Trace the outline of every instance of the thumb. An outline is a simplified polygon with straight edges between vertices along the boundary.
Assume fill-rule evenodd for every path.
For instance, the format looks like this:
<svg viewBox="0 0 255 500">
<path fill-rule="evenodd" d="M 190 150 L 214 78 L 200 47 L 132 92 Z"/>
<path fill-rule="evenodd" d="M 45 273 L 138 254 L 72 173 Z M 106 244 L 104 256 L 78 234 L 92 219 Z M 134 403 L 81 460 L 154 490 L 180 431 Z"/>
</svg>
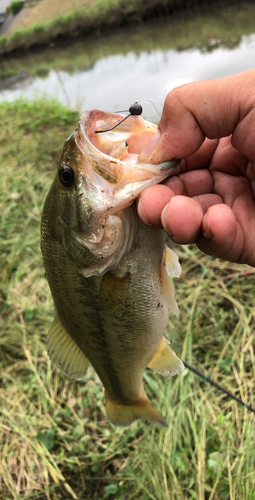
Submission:
<svg viewBox="0 0 255 500">
<path fill-rule="evenodd" d="M 247 141 L 246 137 L 250 135 L 250 121 L 245 118 L 255 106 L 255 70 L 249 70 L 238 74 L 220 79 L 191 83 L 175 88 L 167 95 L 164 105 L 162 116 L 159 125 L 159 131 L 147 145 L 138 160 L 155 164 L 175 158 L 186 158 L 194 153 L 199 149 L 205 138 L 216 139 L 234 134 L 235 127 L 240 135 L 240 128 L 245 128 L 249 126 L 249 130 L 242 130 L 242 149 Z"/>
</svg>

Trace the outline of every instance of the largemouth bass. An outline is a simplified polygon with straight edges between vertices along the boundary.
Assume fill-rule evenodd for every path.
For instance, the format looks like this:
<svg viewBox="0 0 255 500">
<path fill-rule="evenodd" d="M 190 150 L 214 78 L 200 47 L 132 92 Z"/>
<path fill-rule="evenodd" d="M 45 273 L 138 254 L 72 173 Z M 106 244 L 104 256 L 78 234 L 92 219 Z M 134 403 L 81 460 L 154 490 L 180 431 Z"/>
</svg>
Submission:
<svg viewBox="0 0 255 500">
<path fill-rule="evenodd" d="M 82 379 L 90 362 L 93 366 L 105 387 L 107 417 L 115 425 L 128 425 L 139 417 L 163 426 L 168 426 L 160 413 L 147 398 L 143 385 L 143 371 L 147 366 L 165 375 L 175 375 L 184 369 L 183 363 L 170 347 L 163 335 L 168 321 L 168 311 L 178 314 L 172 282 L 167 275 L 179 276 L 181 269 L 176 255 L 169 249 L 165 248 L 162 231 L 149 228 L 139 219 L 134 201 L 145 187 L 159 183 L 169 175 L 178 164 L 177 160 L 155 165 L 139 163 L 139 154 L 157 130 L 157 126 L 145 120 L 140 116 L 131 116 L 112 131 L 99 134 L 95 132 L 112 127 L 123 119 L 123 115 L 106 113 L 98 110 L 92 110 L 83 114 L 76 129 L 66 141 L 56 175 L 45 202 L 42 218 L 42 237 L 41 244 L 44 264 L 57 315 L 48 333 L 48 351 L 52 362 L 71 378 Z"/>
</svg>

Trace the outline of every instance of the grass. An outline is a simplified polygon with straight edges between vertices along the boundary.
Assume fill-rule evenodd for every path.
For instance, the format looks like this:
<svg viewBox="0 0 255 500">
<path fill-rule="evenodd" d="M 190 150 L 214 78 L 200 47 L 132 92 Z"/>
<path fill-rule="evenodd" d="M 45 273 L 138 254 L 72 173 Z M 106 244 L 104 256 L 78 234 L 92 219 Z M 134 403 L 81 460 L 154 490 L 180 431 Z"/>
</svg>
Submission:
<svg viewBox="0 0 255 500">
<path fill-rule="evenodd" d="M 138 55 L 144 51 L 148 52 L 157 50 L 166 51 L 172 48 L 178 51 L 196 48 L 203 52 L 210 52 L 219 46 L 230 49 L 238 46 L 243 36 L 248 36 L 254 32 L 255 4 L 242 3 L 242 6 L 228 5 L 224 4 L 220 7 L 200 8 L 195 13 L 191 11 L 162 18 L 144 23 L 141 30 L 140 24 L 126 27 L 123 35 L 123 28 L 113 29 L 101 36 L 95 34 L 75 40 L 71 43 L 57 44 L 53 47 L 46 48 L 36 51 L 25 51 L 25 57 L 17 54 L 11 58 L 3 58 L 0 67 L 0 79 L 26 72 L 31 76 L 37 75 L 41 77 L 46 77 L 51 69 L 65 71 L 73 73 L 92 67 L 99 59 L 118 54 L 127 54 L 131 51 Z"/>
<path fill-rule="evenodd" d="M 35 45 L 48 45 L 51 41 L 59 36 L 64 36 L 68 35 L 72 37 L 83 34 L 92 33 L 101 27 L 117 25 L 126 17 L 135 12 L 135 10 L 143 0 L 133 0 L 127 4 L 124 0 L 88 0 L 85 9 L 83 4 L 79 8 L 69 9 L 69 12 L 62 8 L 62 1 L 56 0 L 53 4 L 54 9 L 52 9 L 52 3 L 47 4 L 45 12 L 49 9 L 49 14 L 45 20 L 40 19 L 40 6 L 48 0 L 43 0 L 32 8 L 32 15 L 27 25 L 24 19 L 19 30 L 17 26 L 13 33 L 9 35 L 0 36 L 0 54 L 11 52 L 15 50 L 21 51 L 23 49 Z M 42 18 L 45 18 L 42 12 Z M 56 3 L 58 8 L 55 9 Z"/>
<path fill-rule="evenodd" d="M 25 17 L 19 21 L 18 28 L 27 28 L 33 25 L 41 22 L 43 23 L 48 22 L 57 17 L 60 13 L 65 14 L 71 14 L 73 11 L 81 9 L 86 9 L 88 5 L 95 4 L 98 0 L 74 0 L 71 2 L 68 0 L 62 0 L 61 2 L 58 0 L 41 0 L 32 8 L 28 8 L 27 12 Z"/>
<path fill-rule="evenodd" d="M 22 18 L 16 23 L 14 31 L 10 35 L 0 36 L 0 54 L 6 54 L 16 51 L 20 54 L 30 46 L 46 46 L 58 37 L 64 39 L 91 34 L 93 36 L 103 30 L 111 30 L 124 25 L 133 25 L 150 18 L 154 19 L 175 12 L 183 12 L 185 16 L 189 9 L 193 9 L 192 14 L 205 10 L 211 12 L 212 5 L 204 0 L 131 0 L 127 2 L 123 0 L 75 0 L 71 2 L 67 0 L 42 0 L 24 12 Z M 240 21 L 251 30 L 253 15 L 249 15 L 249 10 L 253 5 L 249 0 L 243 4 L 245 8 L 243 12 L 244 18 Z M 236 0 L 229 2 L 216 0 L 215 7 L 219 11 L 224 7 L 240 7 Z M 215 41 L 219 30 L 216 22 L 215 33 Z M 237 38 L 239 34 L 234 31 L 233 38 Z"/>
<path fill-rule="evenodd" d="M 170 426 L 163 430 L 139 421 L 126 428 L 113 428 L 104 417 L 104 396 L 101 384 L 93 370 L 89 370 L 84 381 L 75 383 L 65 378 L 50 364 L 45 345 L 47 332 L 53 317 L 53 305 L 42 265 L 39 228 L 42 206 L 56 167 L 64 141 L 77 124 L 78 115 L 57 103 L 45 101 L 2 103 L 0 110 L 1 129 L 0 134 L 0 267 L 1 271 L 0 292 L 0 493 L 1 499 L 33 499 L 52 500 L 73 499 L 212 500 L 255 500 L 255 434 L 254 415 L 186 370 L 178 377 L 165 379 L 148 370 L 145 374 L 146 392 L 166 418 Z M 167 335 L 176 351 L 188 362 L 254 407 L 255 403 L 254 389 L 255 371 L 254 348 L 254 270 L 246 266 L 236 265 L 205 256 L 195 247 L 186 246 L 178 249 L 183 271 L 181 278 L 176 283 L 176 292 L 180 310 L 179 318 L 170 317 Z"/>
</svg>

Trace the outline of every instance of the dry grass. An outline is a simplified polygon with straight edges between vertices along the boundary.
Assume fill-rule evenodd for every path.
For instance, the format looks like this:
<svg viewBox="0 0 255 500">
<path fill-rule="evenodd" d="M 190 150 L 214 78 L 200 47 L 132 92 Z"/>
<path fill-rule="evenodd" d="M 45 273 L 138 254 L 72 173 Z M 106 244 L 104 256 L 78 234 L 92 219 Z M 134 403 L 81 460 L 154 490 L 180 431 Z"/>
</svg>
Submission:
<svg viewBox="0 0 255 500">
<path fill-rule="evenodd" d="M 169 423 L 168 429 L 159 429 L 140 421 L 125 429 L 113 428 L 104 417 L 104 394 L 100 382 L 91 368 L 83 381 L 75 383 L 64 378 L 51 364 L 46 353 L 45 340 L 53 315 L 53 306 L 42 265 L 39 228 L 43 201 L 54 174 L 64 140 L 76 125 L 78 116 L 55 103 L 44 102 L 3 104 L 0 110 L 1 127 L 0 134 L 0 264 L 1 274 L 0 297 L 0 496 L 2 500 L 19 499 L 63 500 L 67 499 L 149 500 L 255 500 L 255 435 L 254 414 L 233 402 L 186 370 L 178 377 L 164 379 L 148 370 L 145 374 L 146 391 Z M 183 275 L 176 285 L 180 314 L 179 318 L 170 317 L 168 335 L 175 350 L 188 362 L 255 407 L 254 308 L 254 269 L 221 261 L 204 255 L 196 249 L 188 246 L 178 249 L 183 269 Z"/>
<path fill-rule="evenodd" d="M 34 7 L 25 9 L 27 11 L 20 21 L 16 24 L 15 29 L 20 29 L 27 28 L 36 24 L 42 23 L 46 23 L 59 16 L 65 14 L 70 14 L 76 10 L 85 9 L 89 5 L 93 5 L 97 3 L 97 0 L 41 0 Z"/>
</svg>

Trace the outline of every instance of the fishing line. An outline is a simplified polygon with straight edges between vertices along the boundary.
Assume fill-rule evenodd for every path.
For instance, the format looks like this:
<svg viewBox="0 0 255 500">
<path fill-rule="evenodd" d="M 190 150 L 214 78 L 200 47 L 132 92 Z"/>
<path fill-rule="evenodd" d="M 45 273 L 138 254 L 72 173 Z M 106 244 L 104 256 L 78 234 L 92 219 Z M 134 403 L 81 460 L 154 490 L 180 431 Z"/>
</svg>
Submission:
<svg viewBox="0 0 255 500">
<path fill-rule="evenodd" d="M 198 376 L 204 380 L 208 382 L 213 386 L 224 393 L 230 398 L 234 400 L 239 404 L 245 407 L 250 411 L 254 413 L 255 413 L 255 409 L 249 405 L 245 403 L 240 399 L 238 398 L 233 394 L 212 380 L 208 377 L 204 375 L 196 369 L 185 362 L 183 361 L 184 366 Z"/>
<path fill-rule="evenodd" d="M 148 102 L 152 104 L 159 116 L 161 119 L 161 116 L 157 108 L 153 102 L 153 101 L 146 99 L 148 100 L 137 101 L 140 102 Z"/>
</svg>

